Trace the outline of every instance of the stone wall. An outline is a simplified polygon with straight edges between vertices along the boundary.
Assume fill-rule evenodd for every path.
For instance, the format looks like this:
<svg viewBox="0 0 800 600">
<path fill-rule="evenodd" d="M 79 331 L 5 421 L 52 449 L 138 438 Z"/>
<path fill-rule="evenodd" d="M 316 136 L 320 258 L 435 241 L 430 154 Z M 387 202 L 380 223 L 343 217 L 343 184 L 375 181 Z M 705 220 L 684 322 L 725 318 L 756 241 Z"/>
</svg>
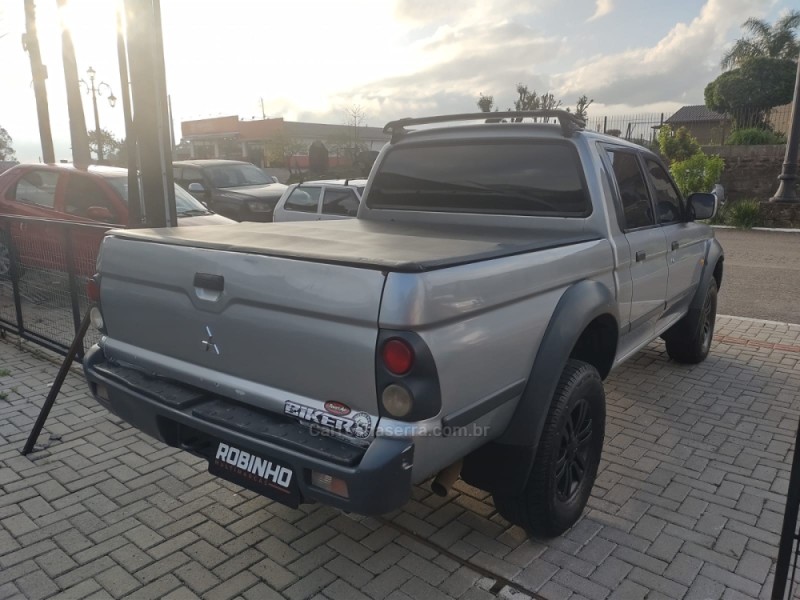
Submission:
<svg viewBox="0 0 800 600">
<path fill-rule="evenodd" d="M 725 161 L 725 168 L 720 182 L 725 188 L 727 199 L 733 201 L 748 199 L 766 200 L 773 196 L 778 187 L 778 176 L 780 175 L 785 154 L 785 145 L 755 145 L 753 146 L 704 146 L 703 151 L 707 154 L 719 154 Z"/>
<path fill-rule="evenodd" d="M 762 220 L 762 225 L 766 227 L 791 228 L 800 228 L 800 203 L 794 203 L 790 204 L 784 203 L 778 203 L 762 202 L 760 208 L 760 212 Z"/>
</svg>

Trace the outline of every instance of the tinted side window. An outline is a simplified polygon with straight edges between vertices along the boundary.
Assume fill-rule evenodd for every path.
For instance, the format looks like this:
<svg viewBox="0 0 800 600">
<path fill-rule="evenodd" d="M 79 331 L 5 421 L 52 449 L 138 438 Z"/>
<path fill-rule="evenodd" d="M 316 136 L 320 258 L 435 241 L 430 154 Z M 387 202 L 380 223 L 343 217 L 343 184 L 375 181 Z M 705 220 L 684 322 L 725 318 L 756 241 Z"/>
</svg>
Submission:
<svg viewBox="0 0 800 600">
<path fill-rule="evenodd" d="M 57 183 L 59 174 L 54 172 L 41 170 L 35 170 L 27 173 L 20 178 L 17 182 L 13 197 L 19 202 L 36 205 L 48 208 L 54 208 Z"/>
<path fill-rule="evenodd" d="M 580 160 L 574 146 L 565 142 L 466 142 L 399 146 L 389 151 L 376 174 L 367 203 L 370 207 L 383 209 L 564 217 L 583 217 L 591 214 L 591 203 L 584 184 Z"/>
<path fill-rule="evenodd" d="M 679 193 L 675 188 L 672 182 L 662 166 L 649 158 L 646 163 L 656 196 L 656 205 L 660 224 L 666 224 L 680 222 L 683 220 L 683 208 Z"/>
<path fill-rule="evenodd" d="M 646 184 L 640 169 L 636 155 L 630 152 L 607 149 L 607 153 L 613 166 L 613 171 L 619 190 L 624 213 L 626 229 L 634 229 L 654 225 L 655 221 Z"/>
<path fill-rule="evenodd" d="M 323 198 L 323 203 L 322 212 L 325 214 L 355 217 L 359 206 L 359 202 L 354 191 L 349 189 L 341 190 L 326 188 Z"/>
<path fill-rule="evenodd" d="M 317 187 L 296 187 L 287 199 L 284 208 L 287 210 L 300 212 L 315 213 L 317 212 L 321 188 Z"/>
<path fill-rule="evenodd" d="M 118 219 L 115 208 L 99 185 L 89 177 L 71 175 L 67 184 L 64 201 L 64 209 L 69 214 L 85 218 L 95 219 L 104 221 L 109 219 L 99 217 L 90 213 L 89 208 L 103 208 L 107 210 L 110 216 L 110 220 L 114 221 Z"/>
<path fill-rule="evenodd" d="M 205 186 L 203 176 L 201 170 L 197 168 L 183 166 L 181 174 L 181 178 L 178 181 L 181 186 L 187 189 L 190 183 L 199 183 Z"/>
</svg>

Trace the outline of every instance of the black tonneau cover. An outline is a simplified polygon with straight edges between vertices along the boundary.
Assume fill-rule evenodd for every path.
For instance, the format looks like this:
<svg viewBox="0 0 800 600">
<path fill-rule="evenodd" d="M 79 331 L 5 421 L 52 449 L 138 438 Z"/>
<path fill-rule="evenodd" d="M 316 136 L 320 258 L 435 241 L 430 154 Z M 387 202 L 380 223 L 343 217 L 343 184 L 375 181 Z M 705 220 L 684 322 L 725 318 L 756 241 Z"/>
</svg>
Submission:
<svg viewBox="0 0 800 600">
<path fill-rule="evenodd" d="M 401 272 L 419 272 L 600 239 L 595 233 L 552 231 L 490 227 L 471 227 L 448 225 L 428 225 L 349 219 L 350 220 L 277 223 L 249 223 L 156 229 L 113 230 L 108 234 L 119 238 L 182 246 L 273 256 Z"/>
</svg>

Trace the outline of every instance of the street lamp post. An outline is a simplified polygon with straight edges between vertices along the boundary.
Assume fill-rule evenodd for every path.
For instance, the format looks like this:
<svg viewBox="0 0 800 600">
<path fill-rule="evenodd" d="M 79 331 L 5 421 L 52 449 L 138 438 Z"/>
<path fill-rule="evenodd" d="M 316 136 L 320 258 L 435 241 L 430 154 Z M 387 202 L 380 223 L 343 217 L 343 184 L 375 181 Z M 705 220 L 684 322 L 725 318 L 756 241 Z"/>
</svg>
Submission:
<svg viewBox="0 0 800 600">
<path fill-rule="evenodd" d="M 102 96 L 105 89 L 108 93 L 108 101 L 112 109 L 115 105 L 117 100 L 109 84 L 105 82 L 101 82 L 95 86 L 95 70 L 90 66 L 87 72 L 89 79 L 89 84 L 85 80 L 81 80 L 81 84 L 85 87 L 87 94 L 91 93 L 92 97 L 94 118 L 95 122 L 95 139 L 97 146 L 97 157 L 98 163 L 102 163 L 104 158 L 103 153 L 102 137 L 99 120 L 99 115 L 97 101 L 97 95 Z"/>
<path fill-rule="evenodd" d="M 779 177 L 780 183 L 774 197 L 770 198 L 770 202 L 780 202 L 795 203 L 800 201 L 795 190 L 798 176 L 798 146 L 800 146 L 800 57 L 798 57 L 798 64 L 792 108 L 790 128 L 782 171 Z"/>
</svg>

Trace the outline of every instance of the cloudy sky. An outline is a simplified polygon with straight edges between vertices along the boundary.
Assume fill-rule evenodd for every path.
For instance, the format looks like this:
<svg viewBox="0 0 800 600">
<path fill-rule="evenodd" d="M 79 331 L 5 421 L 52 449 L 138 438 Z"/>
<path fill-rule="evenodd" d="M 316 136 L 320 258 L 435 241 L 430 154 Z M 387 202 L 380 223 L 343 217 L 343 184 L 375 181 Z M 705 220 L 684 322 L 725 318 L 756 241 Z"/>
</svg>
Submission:
<svg viewBox="0 0 800 600">
<path fill-rule="evenodd" d="M 540 92 L 550 91 L 570 106 L 584 93 L 595 100 L 590 117 L 637 112 L 671 112 L 685 104 L 702 104 L 704 86 L 719 73 L 719 57 L 741 33 L 739 26 L 750 15 L 772 21 L 797 0 L 569 0 L 362 0 L 161 0 L 168 84 L 178 137 L 180 120 L 234 114 L 246 119 L 261 115 L 261 98 L 267 116 L 327 123 L 344 123 L 346 107 L 361 105 L 371 126 L 399 117 L 475 110 L 479 94 L 493 95 L 501 110 L 512 105 L 518 81 Z M 0 5 L 0 62 L 0 123 L 13 137 L 19 161 L 37 161 L 40 155 L 36 114 L 28 58 L 19 41 L 24 28 L 23 0 L 4 0 Z M 73 33 L 81 76 L 90 64 L 118 95 L 120 86 L 116 60 L 114 0 L 72 0 L 64 18 Z M 59 17 L 55 0 L 37 0 L 42 57 L 49 70 L 48 91 L 57 158 L 69 158 L 69 138 L 60 45 Z M 100 101 L 100 125 L 124 137 L 121 107 L 110 108 L 103 97 Z M 88 124 L 93 128 L 90 98 L 84 97 Z"/>
</svg>

